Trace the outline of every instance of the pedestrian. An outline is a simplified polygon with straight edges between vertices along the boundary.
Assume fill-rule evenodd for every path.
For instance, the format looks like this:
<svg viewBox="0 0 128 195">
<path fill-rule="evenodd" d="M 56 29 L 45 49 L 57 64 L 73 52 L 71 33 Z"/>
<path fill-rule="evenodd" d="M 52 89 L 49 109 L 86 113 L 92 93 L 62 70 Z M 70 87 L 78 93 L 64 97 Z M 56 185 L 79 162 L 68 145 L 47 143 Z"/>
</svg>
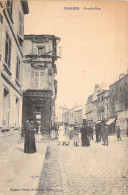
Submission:
<svg viewBox="0 0 128 195">
<path fill-rule="evenodd" d="M 65 124 L 65 145 L 69 145 L 70 143 L 69 135 L 70 135 L 69 129 L 67 124 Z"/>
<path fill-rule="evenodd" d="M 90 125 L 88 128 L 89 128 L 89 137 L 90 141 L 93 140 L 93 129 Z"/>
<path fill-rule="evenodd" d="M 117 136 L 118 140 L 117 141 L 121 140 L 119 141 L 123 140 L 121 138 L 120 132 L 121 134 L 120 126 L 117 126 Z"/>
<path fill-rule="evenodd" d="M 83 124 L 80 130 L 81 136 L 81 140 L 82 146 L 90 146 L 89 137 L 88 139 L 87 125 L 86 126 Z"/>
<path fill-rule="evenodd" d="M 108 138 L 109 132 L 109 128 L 105 123 L 104 132 L 104 141 L 103 145 L 108 146 Z"/>
<path fill-rule="evenodd" d="M 41 131 L 41 123 L 39 122 L 37 122 L 36 127 L 36 141 L 39 143 L 40 142 L 42 138 Z"/>
<path fill-rule="evenodd" d="M 70 125 L 69 128 L 70 135 L 69 136 L 71 141 L 73 139 L 73 135 L 74 129 L 72 125 Z"/>
<path fill-rule="evenodd" d="M 61 141 L 64 146 L 65 142 L 65 128 L 63 124 L 60 124 L 58 132 L 58 145 L 60 145 Z"/>
<path fill-rule="evenodd" d="M 36 129 L 34 127 L 33 120 L 31 117 L 30 119 L 26 121 L 25 126 L 25 138 L 24 149 L 24 153 L 35 153 L 36 151 L 35 137 Z"/>
<path fill-rule="evenodd" d="M 51 139 L 54 140 L 55 138 L 55 134 L 57 127 L 56 129 L 55 123 L 51 128 Z"/>
<path fill-rule="evenodd" d="M 96 142 L 99 142 L 99 132 L 100 134 L 99 130 L 99 126 L 97 124 L 95 129 L 96 133 Z"/>
<path fill-rule="evenodd" d="M 74 146 L 78 146 L 79 140 L 79 133 L 78 135 L 79 131 L 79 126 L 75 126 L 73 133 L 73 138 L 74 136 L 73 143 L 74 141 Z"/>
<path fill-rule="evenodd" d="M 102 122 L 101 127 L 101 141 L 104 142 L 104 134 L 105 136 L 104 124 Z"/>
</svg>

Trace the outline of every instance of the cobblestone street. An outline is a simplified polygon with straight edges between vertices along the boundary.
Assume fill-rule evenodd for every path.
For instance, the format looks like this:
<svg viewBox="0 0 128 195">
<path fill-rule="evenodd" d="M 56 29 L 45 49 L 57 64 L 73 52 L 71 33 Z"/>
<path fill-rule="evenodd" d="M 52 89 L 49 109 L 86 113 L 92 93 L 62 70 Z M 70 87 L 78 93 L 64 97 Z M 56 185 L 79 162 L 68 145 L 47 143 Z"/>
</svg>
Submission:
<svg viewBox="0 0 128 195">
<path fill-rule="evenodd" d="M 117 195 L 127 195 L 128 193 L 128 151 L 127 153 L 128 147 L 128 139 L 125 137 L 123 137 L 123 140 L 118 142 L 115 136 L 109 136 L 109 146 L 105 146 L 100 143 L 96 143 L 95 141 L 91 141 L 91 147 L 75 147 L 71 142 L 70 146 L 57 146 L 57 142 L 54 141 L 49 143 L 49 146 L 47 151 L 46 158 L 40 180 L 39 189 L 42 189 L 37 194 L 46 194 L 50 195 L 55 194 L 61 195 L 62 194 L 71 195 L 75 194 L 84 195 L 110 195 L 108 194 Z"/>
</svg>

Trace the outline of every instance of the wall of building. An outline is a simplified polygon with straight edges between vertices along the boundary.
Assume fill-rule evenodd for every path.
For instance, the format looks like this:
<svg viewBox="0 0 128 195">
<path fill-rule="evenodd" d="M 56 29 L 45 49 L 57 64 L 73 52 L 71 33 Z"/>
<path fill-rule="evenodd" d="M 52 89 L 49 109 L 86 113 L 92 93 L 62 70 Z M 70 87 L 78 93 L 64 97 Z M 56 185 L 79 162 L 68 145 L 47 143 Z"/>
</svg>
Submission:
<svg viewBox="0 0 128 195">
<path fill-rule="evenodd" d="M 1 42 L 0 47 L 0 88 L 1 93 L 0 106 L 0 152 L 1 152 L 7 149 L 8 147 L 13 145 L 19 142 L 21 137 L 21 129 L 22 107 L 22 92 L 21 88 L 22 82 L 21 70 L 23 53 L 22 52 L 22 47 L 21 42 L 18 37 L 19 33 L 19 12 L 21 13 L 23 18 L 22 18 L 24 21 L 24 14 L 20 0 L 15 1 L 17 2 L 13 1 L 12 13 L 12 17 L 10 17 L 6 6 L 6 1 L 1 1 L 0 4 L 0 8 L 3 8 L 3 11 L 1 13 L 2 17 L 2 21 L 0 20 L 0 37 Z M 11 41 L 11 48 L 10 67 L 6 64 L 5 57 L 6 51 L 5 53 L 6 39 L 6 31 Z M 16 78 L 17 57 L 19 58 L 20 62 L 20 69 L 19 80 L 16 80 L 16 79 Z M 7 105 L 6 103 L 7 100 Z"/>
</svg>

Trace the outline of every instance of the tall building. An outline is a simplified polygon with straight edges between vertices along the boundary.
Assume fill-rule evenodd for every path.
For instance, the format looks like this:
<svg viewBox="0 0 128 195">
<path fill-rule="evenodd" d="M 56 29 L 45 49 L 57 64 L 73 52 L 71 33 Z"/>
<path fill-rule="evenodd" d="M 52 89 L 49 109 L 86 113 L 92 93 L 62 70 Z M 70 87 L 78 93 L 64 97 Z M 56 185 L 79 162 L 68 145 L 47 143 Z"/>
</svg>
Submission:
<svg viewBox="0 0 128 195">
<path fill-rule="evenodd" d="M 98 121 L 98 115 L 97 100 L 97 95 L 103 91 L 103 89 L 100 89 L 98 84 L 96 84 L 94 88 L 94 90 L 93 94 L 89 95 L 89 96 L 86 103 L 86 118 L 87 124 L 93 128 L 94 129 L 95 129 L 95 125 Z"/>
<path fill-rule="evenodd" d="M 107 121 L 109 118 L 109 90 L 104 90 L 100 92 L 97 94 L 97 107 L 98 121 L 104 121 L 102 120 Z"/>
<path fill-rule="evenodd" d="M 122 131 L 122 132 L 126 133 L 128 130 L 128 74 L 120 74 L 119 78 L 116 82 L 109 86 L 110 93 L 109 96 L 110 96 L 109 101 L 110 119 L 113 120 L 113 124 L 111 128 L 112 131 L 115 132 L 116 119 L 117 119 L 117 123 L 120 127 Z"/>
<path fill-rule="evenodd" d="M 22 74 L 21 70 L 22 66 L 23 51 L 24 31 L 24 15 L 29 13 L 28 4 L 26 0 L 22 1 L 18 0 L 17 1 L 11 0 L 6 1 L 1 0 L 0 3 L 0 89 L 1 93 L 0 100 L 0 151 L 3 151 L 9 147 L 15 144 L 20 140 L 21 132 L 22 106 Z"/>
<path fill-rule="evenodd" d="M 41 123 L 42 128 L 41 129 L 41 133 L 45 135 L 46 134 L 50 135 L 49 134 L 50 129 L 52 124 L 54 123 L 55 111 L 55 101 L 57 94 L 57 82 L 55 79 L 55 75 L 57 74 L 57 70 L 55 62 L 59 58 L 57 55 L 57 46 L 60 40 L 60 38 L 56 37 L 53 35 L 25 35 L 24 40 L 25 38 L 24 45 L 24 53 L 25 57 L 24 64 L 22 69 L 23 75 L 23 124 L 28 119 L 32 117 L 33 119 L 34 117 L 34 123 L 38 122 Z"/>
</svg>

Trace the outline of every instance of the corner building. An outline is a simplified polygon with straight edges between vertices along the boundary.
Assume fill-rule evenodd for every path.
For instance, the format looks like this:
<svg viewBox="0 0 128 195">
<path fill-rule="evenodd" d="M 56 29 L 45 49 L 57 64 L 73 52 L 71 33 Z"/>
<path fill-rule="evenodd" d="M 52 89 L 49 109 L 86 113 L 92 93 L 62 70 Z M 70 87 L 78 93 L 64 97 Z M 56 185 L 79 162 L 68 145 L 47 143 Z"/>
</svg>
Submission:
<svg viewBox="0 0 128 195">
<path fill-rule="evenodd" d="M 29 13 L 28 5 L 27 1 L 13 0 L 2 0 L 0 3 L 0 94 L 1 92 L 0 99 L 0 152 L 4 152 L 8 148 L 16 144 L 20 141 L 21 135 L 22 110 L 22 66 L 23 52 L 24 30 L 24 15 Z"/>
<path fill-rule="evenodd" d="M 57 82 L 55 79 L 55 75 L 57 74 L 57 70 L 55 62 L 59 57 L 57 55 L 57 44 L 59 43 L 60 39 L 61 38 L 56 37 L 53 35 L 25 35 L 24 48 L 24 52 L 25 58 L 23 68 L 22 70 L 23 74 L 23 115 L 22 120 L 24 124 L 27 119 L 31 118 L 34 118 L 34 123 L 39 122 L 41 123 L 41 133 L 44 135 L 49 135 L 50 130 L 51 126 L 54 122 L 55 112 L 55 101 L 57 94 Z"/>
</svg>

